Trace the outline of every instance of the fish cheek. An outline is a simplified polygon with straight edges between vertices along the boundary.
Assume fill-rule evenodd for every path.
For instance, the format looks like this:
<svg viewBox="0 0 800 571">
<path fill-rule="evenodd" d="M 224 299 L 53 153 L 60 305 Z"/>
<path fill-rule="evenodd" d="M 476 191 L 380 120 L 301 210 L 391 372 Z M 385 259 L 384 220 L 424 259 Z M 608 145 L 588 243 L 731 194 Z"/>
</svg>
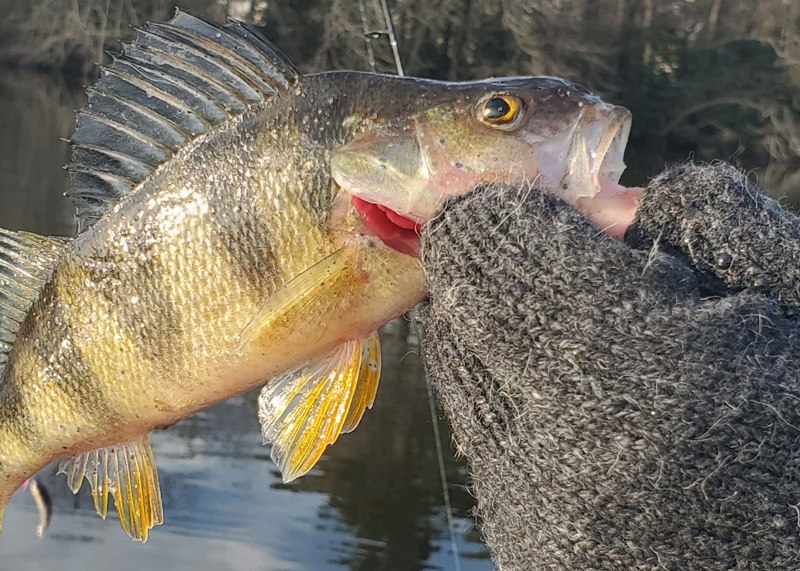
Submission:
<svg viewBox="0 0 800 571">
<path fill-rule="evenodd" d="M 510 169 L 519 171 L 517 178 L 523 177 L 520 168 L 512 169 L 509 157 L 517 155 L 516 149 L 518 145 L 509 133 L 492 130 L 488 128 L 474 125 L 474 120 L 464 117 L 457 118 L 451 115 L 450 120 L 446 121 L 441 117 L 427 125 L 421 135 L 422 147 L 430 176 L 428 187 L 430 193 L 439 195 L 441 200 L 464 194 L 481 184 L 507 178 Z"/>
<path fill-rule="evenodd" d="M 431 110 L 418 123 L 418 136 L 421 154 L 428 180 L 427 188 L 429 192 L 446 197 L 458 195 L 468 191 L 467 187 L 482 170 L 478 158 L 483 136 L 467 123 L 470 119 L 451 110 L 436 108 Z"/>
</svg>

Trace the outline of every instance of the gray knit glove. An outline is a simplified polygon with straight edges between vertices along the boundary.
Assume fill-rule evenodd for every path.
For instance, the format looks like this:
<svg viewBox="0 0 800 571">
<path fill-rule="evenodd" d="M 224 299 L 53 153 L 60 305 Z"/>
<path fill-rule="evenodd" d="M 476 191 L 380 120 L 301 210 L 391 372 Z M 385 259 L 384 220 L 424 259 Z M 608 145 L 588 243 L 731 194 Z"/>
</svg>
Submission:
<svg viewBox="0 0 800 571">
<path fill-rule="evenodd" d="M 753 188 L 732 168 L 683 166 L 658 177 L 646 191 L 629 237 L 638 250 L 610 239 L 576 210 L 552 195 L 509 187 L 483 189 L 451 202 L 423 234 L 423 263 L 429 278 L 431 304 L 421 313 L 425 332 L 424 355 L 457 444 L 469 460 L 483 533 L 500 570 L 800 570 L 800 323 L 790 306 L 798 303 L 800 232 L 799 222 Z M 724 297 L 705 298 L 715 280 Z"/>
</svg>

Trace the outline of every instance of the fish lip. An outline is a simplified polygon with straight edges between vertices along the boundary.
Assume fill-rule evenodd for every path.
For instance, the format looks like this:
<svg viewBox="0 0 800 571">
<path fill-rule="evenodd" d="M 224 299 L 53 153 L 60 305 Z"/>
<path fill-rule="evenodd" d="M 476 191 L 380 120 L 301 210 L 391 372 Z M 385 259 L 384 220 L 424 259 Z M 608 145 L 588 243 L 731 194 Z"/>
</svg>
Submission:
<svg viewBox="0 0 800 571">
<path fill-rule="evenodd" d="M 617 184 L 621 176 L 625 169 L 624 154 L 627 148 L 632 122 L 632 116 L 629 110 L 615 105 L 611 111 L 614 115 L 615 121 L 612 123 L 607 131 L 607 135 L 610 139 L 605 151 L 600 159 L 600 164 L 597 170 L 598 177 L 603 177 Z"/>
</svg>

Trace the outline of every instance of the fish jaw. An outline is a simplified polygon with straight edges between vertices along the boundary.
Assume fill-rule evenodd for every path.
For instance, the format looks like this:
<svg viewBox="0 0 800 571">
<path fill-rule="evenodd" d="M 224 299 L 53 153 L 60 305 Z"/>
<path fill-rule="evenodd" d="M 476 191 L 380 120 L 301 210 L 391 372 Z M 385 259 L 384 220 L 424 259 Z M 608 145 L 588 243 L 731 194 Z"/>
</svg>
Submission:
<svg viewBox="0 0 800 571">
<path fill-rule="evenodd" d="M 547 160 L 547 155 L 539 155 L 538 165 L 552 165 L 552 173 L 542 167 L 541 188 L 557 195 L 575 206 L 580 198 L 590 198 L 596 195 L 604 185 L 617 184 L 625 168 L 624 157 L 631 126 L 631 115 L 627 109 L 603 103 L 590 110 L 590 114 L 585 117 L 577 131 L 568 141 L 565 162 L 558 153 L 552 161 Z M 543 147 L 542 151 L 550 153 L 551 144 Z"/>
<path fill-rule="evenodd" d="M 535 93 L 538 100 L 532 95 L 522 126 L 513 130 L 491 130 L 474 122 L 472 105 L 479 95 L 470 97 L 468 104 L 461 101 L 437 106 L 414 116 L 404 123 L 374 127 L 334 152 L 331 161 L 332 176 L 339 186 L 354 197 L 354 203 L 363 211 L 363 202 L 375 205 L 393 219 L 417 228 L 429 221 L 448 198 L 464 194 L 479 186 L 492 183 L 527 184 L 562 197 L 575 206 L 580 198 L 593 197 L 601 189 L 601 180 L 616 184 L 625 168 L 623 157 L 630 130 L 631 116 L 627 109 L 606 103 L 585 91 L 576 89 L 563 95 Z M 373 207 L 367 213 L 376 215 Z"/>
</svg>

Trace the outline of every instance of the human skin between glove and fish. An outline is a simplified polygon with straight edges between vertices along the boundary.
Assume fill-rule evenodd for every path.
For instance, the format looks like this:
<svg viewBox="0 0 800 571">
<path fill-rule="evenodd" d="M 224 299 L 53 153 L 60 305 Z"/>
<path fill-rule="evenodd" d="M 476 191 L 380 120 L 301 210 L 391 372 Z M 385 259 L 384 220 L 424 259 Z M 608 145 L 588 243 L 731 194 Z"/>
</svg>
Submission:
<svg viewBox="0 0 800 571">
<path fill-rule="evenodd" d="M 148 530 L 164 520 L 157 472 L 148 433 L 262 384 L 258 415 L 273 458 L 287 481 L 308 471 L 340 433 L 352 431 L 374 400 L 381 372 L 378 327 L 425 299 L 425 278 L 419 262 L 419 232 L 447 199 L 488 183 L 527 184 L 559 195 L 601 220 L 611 210 L 611 234 L 635 211 L 635 197 L 617 186 L 630 123 L 629 113 L 564 80 L 530 77 L 447 83 L 358 72 L 300 73 L 277 49 L 250 29 L 233 21 L 225 28 L 180 11 L 168 24 L 147 24 L 91 89 L 72 141 L 71 188 L 80 227 L 75 239 L 47 238 L 23 232 L 0 231 L 0 516 L 13 491 L 45 465 L 59 457 L 74 493 L 88 479 L 98 513 L 105 517 L 111 495 L 124 529 L 136 540 L 147 540 Z"/>
</svg>

